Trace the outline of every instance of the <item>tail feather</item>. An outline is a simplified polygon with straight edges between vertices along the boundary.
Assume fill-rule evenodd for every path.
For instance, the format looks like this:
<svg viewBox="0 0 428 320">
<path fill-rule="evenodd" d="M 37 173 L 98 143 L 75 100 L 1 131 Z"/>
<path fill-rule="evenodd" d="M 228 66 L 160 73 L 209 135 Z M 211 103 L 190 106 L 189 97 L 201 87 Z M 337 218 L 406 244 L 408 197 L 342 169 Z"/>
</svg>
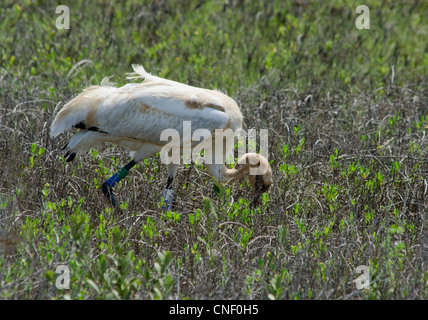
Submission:
<svg viewBox="0 0 428 320">
<path fill-rule="evenodd" d="M 157 78 L 147 72 L 146 72 L 143 66 L 138 64 L 133 64 L 131 65 L 134 71 L 133 73 L 127 73 L 127 79 L 141 79 L 139 78 L 148 79 L 148 80 L 153 77 Z"/>
<path fill-rule="evenodd" d="M 69 150 L 64 157 L 67 158 L 66 161 L 66 162 L 70 162 L 74 160 L 76 156 L 76 153 L 75 152 L 71 152 L 71 154 Z"/>
<path fill-rule="evenodd" d="M 82 153 L 103 143 L 106 142 L 106 135 L 95 131 L 81 131 L 76 133 L 63 148 L 66 152 L 65 157 L 67 158 L 67 162 L 72 161 L 75 157 L 77 153 Z"/>
<path fill-rule="evenodd" d="M 102 143 L 110 141 L 108 137 L 108 132 L 96 125 L 96 121 L 87 124 L 88 115 L 90 111 L 92 118 L 95 109 L 104 101 L 105 97 L 115 90 L 114 84 L 109 81 L 109 78 L 106 78 L 102 81 L 101 86 L 95 86 L 87 88 L 80 94 L 68 102 L 57 114 L 50 128 L 50 136 L 55 137 L 66 131 L 73 129 L 80 129 L 63 148 L 66 152 L 67 161 L 71 161 L 75 158 L 76 154 L 85 151 Z M 152 75 L 145 71 L 144 67 L 140 65 L 132 65 L 134 73 L 128 74 L 128 79 L 142 79 L 149 81 L 169 81 Z M 136 149 L 136 143 L 138 147 L 140 145 L 136 142 L 130 143 L 131 149 Z"/>
<path fill-rule="evenodd" d="M 59 112 L 56 116 L 51 126 L 50 133 L 51 137 L 55 137 L 66 131 L 71 129 L 86 119 L 89 110 L 89 106 L 95 101 L 99 101 L 110 90 L 115 90 L 114 83 L 110 82 L 108 77 L 103 79 L 101 86 L 94 86 L 86 89 L 79 95 L 67 103 Z M 128 73 L 127 79 L 143 79 L 149 81 L 164 81 L 174 83 L 174 82 L 154 76 L 145 71 L 144 66 L 133 64 L 132 67 L 135 73 Z"/>
<path fill-rule="evenodd" d="M 51 126 L 50 133 L 50 137 L 55 137 L 71 129 L 80 123 L 85 119 L 88 112 L 88 108 L 84 105 L 76 103 L 76 99 L 81 99 L 81 96 L 78 96 L 66 104 L 56 116 Z"/>
<path fill-rule="evenodd" d="M 149 81 L 160 82 L 164 84 L 176 87 L 176 86 L 180 86 L 189 88 L 189 86 L 188 85 L 164 78 L 158 77 L 147 72 L 146 71 L 143 66 L 136 64 L 132 64 L 132 67 L 134 71 L 133 73 L 127 73 L 127 78 L 128 80 L 137 79 L 144 79 L 144 82 Z"/>
</svg>

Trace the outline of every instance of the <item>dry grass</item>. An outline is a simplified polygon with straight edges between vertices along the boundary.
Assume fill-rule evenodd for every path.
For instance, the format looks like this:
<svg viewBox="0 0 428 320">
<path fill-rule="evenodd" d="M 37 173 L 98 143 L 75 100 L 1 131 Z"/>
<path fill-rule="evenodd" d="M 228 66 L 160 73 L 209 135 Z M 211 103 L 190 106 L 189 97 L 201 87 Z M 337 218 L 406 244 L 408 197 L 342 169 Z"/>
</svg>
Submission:
<svg viewBox="0 0 428 320">
<path fill-rule="evenodd" d="M 428 156 L 428 91 L 423 73 L 417 72 L 413 78 L 404 65 L 405 61 L 416 70 L 423 70 L 421 54 L 408 55 L 415 39 L 401 40 L 395 63 L 395 80 L 390 71 L 360 68 L 348 80 L 340 73 L 351 60 L 352 50 L 335 48 L 327 50 L 323 42 L 347 32 L 320 22 L 320 32 L 305 24 L 298 4 L 293 2 L 291 14 L 300 18 L 293 28 L 306 34 L 300 50 L 290 54 L 290 60 L 282 66 L 279 52 L 263 68 L 259 67 L 274 45 L 286 48 L 295 45 L 294 38 L 286 38 L 285 45 L 262 33 L 282 25 L 286 15 L 267 5 L 256 24 L 254 38 L 267 40 L 252 48 L 250 35 L 242 36 L 245 47 L 241 57 L 235 50 L 235 45 L 224 40 L 223 49 L 229 59 L 236 59 L 249 78 L 257 80 L 247 82 L 233 70 L 224 72 L 220 80 L 212 80 L 225 61 L 199 60 L 212 44 L 194 35 L 203 44 L 183 45 L 175 59 L 165 44 L 176 44 L 171 30 L 164 39 L 155 29 L 144 39 L 150 43 L 145 54 L 132 52 L 126 59 L 118 59 L 127 52 L 125 44 L 115 37 L 104 53 L 95 48 L 86 55 L 94 61 L 103 61 L 110 70 L 105 72 L 99 62 L 87 67 L 70 79 L 65 76 L 75 64 L 62 58 L 82 56 L 82 47 L 75 56 L 67 36 L 84 44 L 90 33 L 61 34 L 66 54 L 61 58 L 60 49 L 43 49 L 37 27 L 33 39 L 22 34 L 15 52 L 4 51 L 0 74 L 0 296 L 7 299 L 90 298 L 257 299 L 427 299 L 427 268 Z M 269 128 L 269 158 L 272 162 L 275 182 L 260 208 L 250 208 L 250 187 L 245 180 L 215 191 L 211 178 L 198 166 L 181 167 L 174 185 L 178 195 L 177 213 L 161 213 L 160 196 L 166 181 L 166 168 L 156 156 L 139 164 L 115 189 L 122 210 L 112 210 L 100 189 L 101 183 L 130 160 L 126 150 L 112 146 L 103 147 L 66 164 L 59 153 L 68 136 L 51 139 L 48 130 L 57 110 L 87 85 L 103 78 L 112 70 L 119 70 L 134 58 L 152 59 L 149 64 L 162 63 L 164 73 L 177 80 L 210 87 L 230 87 L 231 94 L 241 107 L 247 128 Z M 29 62 L 37 71 L 34 76 L 26 71 L 25 59 L 18 59 L 14 66 L 9 65 L 11 54 L 25 58 L 25 51 L 18 51 L 21 45 L 46 53 L 55 52 L 59 57 L 53 58 L 61 73 L 49 61 Z M 147 8 L 158 14 L 150 16 L 161 30 L 168 30 L 167 19 L 184 20 L 180 4 Z M 95 31 L 108 38 L 121 32 L 135 36 L 126 21 L 121 26 L 113 5 L 103 19 L 109 19 L 111 30 Z M 55 288 L 55 267 L 63 264 L 70 267 L 71 290 L 60 290 Z M 234 1 L 224 12 L 244 17 L 241 22 L 246 25 L 262 9 L 250 6 L 244 11 Z M 356 269 L 360 264 L 369 266 L 371 283 L 368 291 L 355 289 Z M 348 21 L 347 10 L 327 5 L 320 8 L 326 20 Z M 371 52 L 374 57 L 388 56 L 384 65 L 391 66 L 395 56 L 375 42 Z M 216 7 L 207 2 L 189 24 L 209 20 L 205 14 Z M 242 32 L 241 27 L 215 16 L 220 30 Z M 397 8 L 376 8 L 372 10 L 385 17 L 395 17 Z M 394 29 L 387 29 L 379 35 L 380 42 L 393 41 Z M 21 18 L 38 17 L 22 6 Z M 139 14 L 132 3 L 122 13 Z M 311 5 L 306 16 L 317 15 L 317 8 Z M 426 25 L 414 26 L 416 38 Z M 317 51 L 320 63 L 307 58 Z M 8 23 L 17 28 L 21 25 L 9 17 Z M 418 10 L 412 6 L 404 8 L 414 15 Z M 197 73 L 204 66 L 207 74 Z M 187 65 L 178 61 L 187 57 Z M 397 27 L 404 21 L 394 20 Z M 81 22 L 80 28 L 91 28 Z M 122 62 L 113 69 L 114 61 Z M 122 81 L 119 74 L 113 81 Z"/>
</svg>

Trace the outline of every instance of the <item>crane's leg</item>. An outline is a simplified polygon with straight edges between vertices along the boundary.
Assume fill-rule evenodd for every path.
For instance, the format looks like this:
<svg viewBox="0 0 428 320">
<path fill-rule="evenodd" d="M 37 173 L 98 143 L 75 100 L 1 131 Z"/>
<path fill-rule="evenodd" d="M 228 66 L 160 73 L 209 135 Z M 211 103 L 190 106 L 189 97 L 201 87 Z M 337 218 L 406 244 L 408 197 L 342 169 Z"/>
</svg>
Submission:
<svg viewBox="0 0 428 320">
<path fill-rule="evenodd" d="M 150 143 L 144 143 L 139 150 L 135 153 L 133 158 L 131 162 L 130 162 L 119 170 L 113 175 L 105 182 L 104 182 L 102 186 L 102 190 L 105 196 L 109 199 L 111 204 L 116 208 L 116 201 L 113 192 L 113 187 L 121 180 L 128 175 L 130 169 L 136 165 L 140 161 L 146 158 L 151 156 L 157 152 L 161 151 L 161 146 Z"/>
<path fill-rule="evenodd" d="M 135 166 L 137 162 L 133 160 L 127 164 L 127 165 L 123 167 L 113 175 L 105 182 L 102 185 L 102 190 L 104 194 L 109 200 L 113 207 L 116 207 L 116 201 L 113 192 L 113 187 L 121 180 L 128 175 L 130 169 Z"/>
<path fill-rule="evenodd" d="M 168 176 L 166 185 L 166 189 L 163 191 L 162 196 L 164 198 L 164 202 L 162 207 L 162 211 L 172 211 L 174 208 L 176 198 L 176 194 L 172 188 L 172 183 L 174 179 L 174 177 L 178 167 L 178 165 L 172 163 L 167 165 L 168 172 Z"/>
</svg>

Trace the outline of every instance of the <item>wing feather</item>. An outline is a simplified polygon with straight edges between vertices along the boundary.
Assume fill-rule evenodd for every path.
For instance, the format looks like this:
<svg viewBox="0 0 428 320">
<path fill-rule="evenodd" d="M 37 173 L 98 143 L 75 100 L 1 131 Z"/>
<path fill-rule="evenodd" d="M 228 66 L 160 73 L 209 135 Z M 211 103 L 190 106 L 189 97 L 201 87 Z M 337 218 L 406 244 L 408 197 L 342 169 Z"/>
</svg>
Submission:
<svg viewBox="0 0 428 320">
<path fill-rule="evenodd" d="M 161 132 L 166 129 L 175 129 L 183 136 L 183 121 L 191 121 L 192 134 L 196 129 L 206 129 L 213 133 L 215 129 L 224 129 L 231 128 L 235 130 L 242 127 L 242 116 L 236 103 L 229 97 L 217 91 L 198 88 L 150 75 L 141 67 L 133 67 L 139 78 L 144 78 L 143 83 L 130 83 L 122 87 L 104 86 L 94 86 L 86 89 L 79 95 L 65 105 L 57 115 L 51 127 L 51 135 L 55 136 L 74 127 L 96 129 L 98 134 L 105 134 L 103 141 L 110 141 L 119 145 L 121 136 L 125 140 L 134 139 L 164 145 L 166 141 L 160 141 Z"/>
</svg>

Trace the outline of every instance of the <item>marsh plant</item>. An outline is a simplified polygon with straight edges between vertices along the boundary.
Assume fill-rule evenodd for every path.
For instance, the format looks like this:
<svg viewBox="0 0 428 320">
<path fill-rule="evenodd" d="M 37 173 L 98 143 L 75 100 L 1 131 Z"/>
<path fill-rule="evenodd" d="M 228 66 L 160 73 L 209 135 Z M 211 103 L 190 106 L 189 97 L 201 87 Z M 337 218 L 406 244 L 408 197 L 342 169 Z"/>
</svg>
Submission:
<svg viewBox="0 0 428 320">
<path fill-rule="evenodd" d="M 364 1 L 370 12 L 370 29 L 356 28 L 358 2 L 352 1 L 159 1 L 93 2 L 75 1 L 69 4 L 69 28 L 56 28 L 56 20 L 63 12 L 55 13 L 55 1 L 3 1 L 0 12 L 0 295 L 2 299 L 426 299 L 428 295 L 427 247 L 428 177 L 428 91 L 427 2 Z M 131 63 L 139 63 L 160 76 L 196 86 L 221 89 L 237 101 L 244 116 L 245 128 L 268 129 L 268 156 L 275 182 L 258 206 L 248 200 L 251 189 L 247 180 L 221 186 L 206 174 L 204 163 L 182 163 L 173 184 L 178 196 L 175 211 L 161 211 L 166 169 L 158 155 L 137 163 L 133 176 L 116 184 L 118 206 L 114 210 L 101 193 L 101 184 L 117 170 L 118 165 L 130 161 L 126 150 L 110 145 L 77 157 L 72 163 L 66 163 L 60 150 L 70 136 L 51 139 L 48 132 L 56 111 L 88 86 L 100 84 L 105 75 L 122 86 Z M 357 289 L 358 266 L 365 266 L 370 278 L 368 287 Z M 55 284 L 63 267 L 69 269 L 69 289 Z M 235 161 L 240 146 L 235 144 Z"/>
</svg>

